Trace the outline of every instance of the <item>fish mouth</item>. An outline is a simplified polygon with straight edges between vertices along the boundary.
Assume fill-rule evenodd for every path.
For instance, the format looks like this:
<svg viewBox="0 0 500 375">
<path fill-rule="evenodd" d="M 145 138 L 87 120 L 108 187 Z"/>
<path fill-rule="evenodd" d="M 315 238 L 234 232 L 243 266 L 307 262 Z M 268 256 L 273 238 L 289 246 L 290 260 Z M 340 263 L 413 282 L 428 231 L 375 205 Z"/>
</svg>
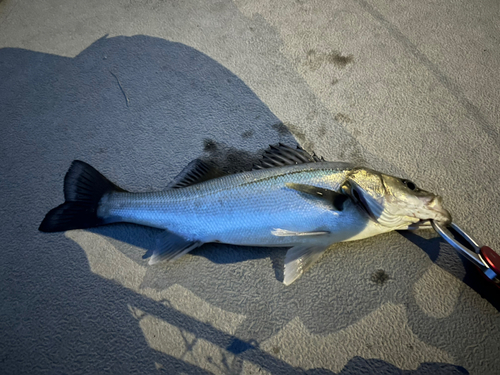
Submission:
<svg viewBox="0 0 500 375">
<path fill-rule="evenodd" d="M 429 224 L 430 226 L 430 219 L 441 225 L 446 227 L 451 224 L 452 220 L 451 214 L 443 207 L 443 200 L 441 196 L 436 196 L 427 206 L 431 213 L 431 217 L 428 218 Z"/>
<path fill-rule="evenodd" d="M 425 210 L 426 212 L 421 215 L 426 218 L 422 218 L 417 222 L 409 226 L 408 229 L 412 230 L 415 229 L 425 229 L 432 228 L 431 222 L 433 221 L 445 227 L 449 226 L 451 224 L 452 220 L 451 214 L 442 206 L 442 198 L 439 196 L 435 196 L 427 206 Z"/>
<path fill-rule="evenodd" d="M 432 219 L 421 219 L 416 223 L 412 224 L 408 226 L 408 230 L 427 229 L 433 228 L 431 223 Z"/>
</svg>

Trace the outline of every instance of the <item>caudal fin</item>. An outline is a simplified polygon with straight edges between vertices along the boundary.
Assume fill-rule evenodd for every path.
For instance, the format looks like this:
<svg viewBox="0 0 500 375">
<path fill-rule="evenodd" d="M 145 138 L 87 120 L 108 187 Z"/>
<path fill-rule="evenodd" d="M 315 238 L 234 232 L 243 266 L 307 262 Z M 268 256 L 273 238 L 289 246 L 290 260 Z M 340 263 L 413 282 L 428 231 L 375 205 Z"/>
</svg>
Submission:
<svg viewBox="0 0 500 375">
<path fill-rule="evenodd" d="M 64 189 L 65 203 L 49 211 L 40 225 L 39 230 L 43 232 L 53 232 L 64 231 L 74 229 L 81 229 L 93 227 L 104 224 L 103 220 L 97 216 L 98 203 L 104 194 L 113 191 L 125 191 L 111 182 L 94 168 L 88 164 L 78 160 L 74 160 L 65 176 L 64 183 Z"/>
</svg>

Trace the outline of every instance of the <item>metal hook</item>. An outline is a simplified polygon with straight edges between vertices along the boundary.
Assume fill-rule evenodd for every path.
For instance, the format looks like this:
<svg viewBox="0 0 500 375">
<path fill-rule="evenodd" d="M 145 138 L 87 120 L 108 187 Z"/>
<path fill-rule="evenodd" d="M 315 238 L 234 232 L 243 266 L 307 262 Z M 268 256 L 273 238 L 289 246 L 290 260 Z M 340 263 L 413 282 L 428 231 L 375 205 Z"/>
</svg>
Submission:
<svg viewBox="0 0 500 375">
<path fill-rule="evenodd" d="M 479 254 L 481 247 L 478 242 L 468 235 L 455 224 L 451 222 L 450 227 L 452 228 L 465 240 L 473 247 L 475 251 L 470 250 L 458 242 L 448 229 L 433 221 L 431 223 L 436 232 L 441 235 L 444 239 L 460 253 L 470 261 L 474 263 L 477 266 L 484 272 L 489 268 L 483 261 Z"/>
</svg>

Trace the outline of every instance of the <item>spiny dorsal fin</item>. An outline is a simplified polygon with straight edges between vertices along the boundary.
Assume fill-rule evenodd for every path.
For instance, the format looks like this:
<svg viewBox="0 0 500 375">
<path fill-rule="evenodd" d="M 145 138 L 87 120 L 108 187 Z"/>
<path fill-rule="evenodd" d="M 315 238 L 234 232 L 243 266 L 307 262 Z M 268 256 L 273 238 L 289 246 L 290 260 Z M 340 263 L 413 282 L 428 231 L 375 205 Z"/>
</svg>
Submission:
<svg viewBox="0 0 500 375">
<path fill-rule="evenodd" d="M 297 191 L 304 194 L 308 197 L 315 199 L 319 199 L 323 200 L 332 205 L 334 209 L 338 211 L 342 211 L 344 203 L 349 198 L 347 195 L 330 190 L 310 185 L 302 184 L 290 183 L 286 183 L 287 187 Z"/>
<path fill-rule="evenodd" d="M 210 165 L 199 159 L 195 159 L 186 166 L 173 180 L 167 187 L 167 189 L 181 188 L 189 186 L 226 175 L 225 173 L 216 167 Z"/>
<path fill-rule="evenodd" d="M 298 144 L 296 149 L 280 143 L 277 146 L 271 145 L 264 153 L 260 163 L 253 166 L 253 170 L 260 169 L 279 167 L 287 165 L 293 165 L 307 163 L 320 162 L 325 160 L 317 156 L 313 153 L 312 155 L 303 149 Z"/>
</svg>

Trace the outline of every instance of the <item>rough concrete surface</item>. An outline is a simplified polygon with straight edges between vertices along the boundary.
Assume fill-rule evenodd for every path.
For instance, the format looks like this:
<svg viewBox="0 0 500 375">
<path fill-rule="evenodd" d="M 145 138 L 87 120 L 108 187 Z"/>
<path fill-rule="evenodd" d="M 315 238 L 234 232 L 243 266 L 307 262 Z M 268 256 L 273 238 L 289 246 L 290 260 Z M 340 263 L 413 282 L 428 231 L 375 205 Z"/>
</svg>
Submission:
<svg viewBox="0 0 500 375">
<path fill-rule="evenodd" d="M 73 159 L 85 160 L 123 188 L 133 191 L 161 190 L 192 159 L 203 156 L 232 171 L 250 165 L 270 143 L 298 143 L 329 160 L 349 161 L 414 180 L 425 189 L 441 194 L 456 223 L 499 252 L 500 100 L 500 3 L 495 0 L 418 1 L 402 0 L 189 1 L 131 0 L 94 1 L 56 0 L 24 1 L 4 0 L 0 2 L 0 199 L 2 244 L 0 268 L 0 374 L 139 374 L 160 373 L 173 374 L 500 374 L 500 293 L 432 231 L 390 233 L 361 241 L 334 245 L 312 269 L 288 288 L 281 283 L 285 249 L 247 248 L 214 244 L 205 245 L 172 264 L 149 266 L 143 258 L 154 246 L 158 230 L 125 224 L 53 234 L 39 233 L 37 228 L 47 211 L 63 202 L 62 178 Z"/>
</svg>

